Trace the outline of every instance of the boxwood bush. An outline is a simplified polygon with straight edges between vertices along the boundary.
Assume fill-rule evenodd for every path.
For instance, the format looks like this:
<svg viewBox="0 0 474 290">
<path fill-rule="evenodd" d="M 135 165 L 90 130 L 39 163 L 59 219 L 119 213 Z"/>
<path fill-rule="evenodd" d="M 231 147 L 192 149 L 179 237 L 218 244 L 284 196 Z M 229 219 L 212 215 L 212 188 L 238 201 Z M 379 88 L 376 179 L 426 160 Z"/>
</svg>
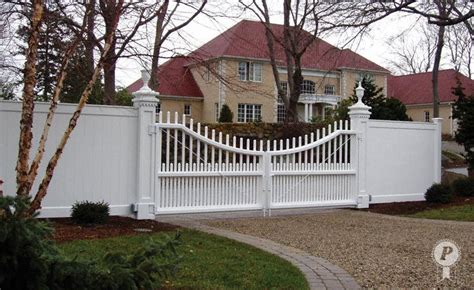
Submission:
<svg viewBox="0 0 474 290">
<path fill-rule="evenodd" d="M 434 184 L 429 188 L 428 188 L 425 194 L 425 197 L 426 201 L 434 203 L 448 203 L 452 200 L 453 196 L 450 186 L 443 184 Z"/>
<path fill-rule="evenodd" d="M 469 197 L 473 197 L 474 195 L 474 177 L 470 177 L 468 178 L 463 178 L 453 181 L 452 186 L 452 187 L 454 194 L 461 196 Z"/>
<path fill-rule="evenodd" d="M 71 214 L 71 218 L 75 223 L 83 225 L 89 225 L 100 224 L 104 223 L 108 220 L 109 216 L 110 209 L 109 208 L 109 204 L 103 201 L 102 202 L 80 201 L 82 202 L 77 202 L 73 205 Z"/>
</svg>

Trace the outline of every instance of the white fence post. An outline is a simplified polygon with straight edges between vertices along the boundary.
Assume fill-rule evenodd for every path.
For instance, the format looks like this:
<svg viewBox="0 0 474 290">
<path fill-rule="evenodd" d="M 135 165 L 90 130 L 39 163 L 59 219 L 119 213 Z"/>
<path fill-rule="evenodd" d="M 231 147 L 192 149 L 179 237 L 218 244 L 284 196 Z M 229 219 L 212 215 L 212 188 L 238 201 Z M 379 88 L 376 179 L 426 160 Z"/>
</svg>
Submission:
<svg viewBox="0 0 474 290">
<path fill-rule="evenodd" d="M 154 210 L 155 203 L 154 198 L 155 172 L 155 141 L 154 128 L 156 120 L 156 108 L 159 101 L 157 97 L 159 94 L 150 89 L 147 84 L 150 78 L 150 74 L 146 70 L 142 70 L 142 79 L 144 83 L 143 87 L 138 91 L 133 93 L 134 97 L 133 102 L 134 106 L 138 111 L 138 126 L 137 135 L 138 139 L 137 170 L 137 188 L 136 186 L 137 201 L 135 205 L 136 219 L 155 219 Z"/>
<path fill-rule="evenodd" d="M 262 202 L 264 215 L 264 217 L 268 209 L 268 213 L 270 216 L 271 200 L 272 196 L 271 171 L 271 154 L 267 151 L 269 151 L 269 146 L 267 146 L 266 151 L 265 151 L 262 156 L 263 170 L 262 180 L 263 179 L 262 183 L 263 183 L 263 200 Z"/>
<path fill-rule="evenodd" d="M 436 183 L 440 183 L 441 181 L 441 166 L 442 144 L 442 118 L 433 118 L 432 120 L 433 122 L 437 127 L 434 134 L 434 182 Z"/>
<path fill-rule="evenodd" d="M 364 90 L 359 81 L 359 85 L 356 89 L 356 94 L 358 98 L 358 102 L 349 108 L 349 114 L 351 121 L 351 130 L 355 130 L 357 133 L 354 143 L 350 146 L 356 150 L 351 150 L 351 158 L 351 162 L 355 161 L 356 166 L 357 178 L 356 186 L 357 190 L 357 208 L 368 208 L 369 204 L 369 196 L 366 191 L 367 165 L 367 140 L 368 120 L 371 114 L 369 106 L 365 105 L 362 101 Z"/>
</svg>

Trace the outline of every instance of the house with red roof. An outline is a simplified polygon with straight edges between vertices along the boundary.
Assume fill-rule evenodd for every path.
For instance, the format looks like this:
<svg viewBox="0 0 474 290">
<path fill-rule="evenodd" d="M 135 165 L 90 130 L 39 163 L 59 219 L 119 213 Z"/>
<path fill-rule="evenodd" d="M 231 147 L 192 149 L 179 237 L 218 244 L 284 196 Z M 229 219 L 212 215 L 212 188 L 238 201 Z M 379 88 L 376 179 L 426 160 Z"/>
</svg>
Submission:
<svg viewBox="0 0 474 290">
<path fill-rule="evenodd" d="M 189 54 L 171 59 L 158 68 L 160 110 L 189 115 L 197 121 L 210 123 L 217 122 L 222 104 L 227 104 L 234 113 L 234 122 L 251 122 L 255 121 L 272 122 L 282 122 L 285 118 L 284 104 L 278 98 L 267 46 L 264 26 L 261 22 L 243 20 Z M 351 96 L 356 82 L 363 77 L 371 76 L 378 87 L 386 88 L 389 71 L 373 62 L 348 49 L 340 49 L 320 39 L 315 39 L 302 58 L 303 76 L 302 93 L 299 100 L 298 115 L 301 120 L 309 121 L 313 118 L 324 118 L 326 108 L 335 106 L 340 100 Z M 287 88 L 286 60 L 283 47 L 276 40 L 275 53 L 282 87 Z M 272 31 L 276 38 L 283 38 L 283 25 L 272 24 Z M 131 92 L 138 90 L 142 85 L 142 81 L 138 80 L 127 88 Z"/>
<path fill-rule="evenodd" d="M 433 115 L 432 72 L 422 73 L 398 76 L 388 76 L 388 97 L 397 98 L 407 106 L 407 115 L 416 121 L 430 122 Z M 474 81 L 453 69 L 439 70 L 439 84 L 440 116 L 443 120 L 443 126 L 442 130 L 443 134 L 448 134 L 452 135 L 456 129 L 456 123 L 452 116 L 452 104 L 456 101 L 456 97 L 453 93 L 453 88 L 457 86 L 457 81 L 460 81 L 466 95 L 474 95 Z"/>
</svg>

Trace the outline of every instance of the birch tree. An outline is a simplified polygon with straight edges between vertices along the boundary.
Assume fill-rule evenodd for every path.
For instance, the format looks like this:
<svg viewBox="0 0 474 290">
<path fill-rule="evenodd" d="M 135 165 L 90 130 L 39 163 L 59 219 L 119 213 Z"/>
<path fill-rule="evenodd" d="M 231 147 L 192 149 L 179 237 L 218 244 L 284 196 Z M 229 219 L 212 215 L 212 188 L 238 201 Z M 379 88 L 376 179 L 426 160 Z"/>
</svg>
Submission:
<svg viewBox="0 0 474 290">
<path fill-rule="evenodd" d="M 36 66 L 38 59 L 38 37 L 44 14 L 44 4 L 42 0 L 33 0 L 30 6 L 25 7 L 31 10 L 31 18 L 28 24 L 28 41 L 26 57 L 24 68 L 24 80 L 22 98 L 22 111 L 21 116 L 18 158 L 16 167 L 17 177 L 17 195 L 28 196 L 31 192 L 32 186 L 38 176 L 38 169 L 44 157 L 45 146 L 63 85 L 70 59 L 74 54 L 79 43 L 84 35 L 88 10 L 83 11 L 82 22 L 79 29 L 75 33 L 74 39 L 64 51 L 61 64 L 56 75 L 56 81 L 53 94 L 36 153 L 31 163 L 29 158 L 32 146 L 32 133 L 34 106 L 34 94 Z M 93 86 L 97 79 L 103 66 L 106 55 L 111 46 L 114 37 L 115 29 L 103 36 L 105 41 L 102 53 L 94 69 L 93 74 L 82 94 L 80 100 L 54 153 L 47 163 L 46 169 L 28 213 L 32 214 L 41 207 L 41 203 L 46 194 L 57 164 L 68 141 L 78 122 Z M 118 26 L 120 15 L 118 12 L 114 17 L 114 26 Z M 117 2 L 120 8 L 123 4 L 123 0 Z"/>
</svg>

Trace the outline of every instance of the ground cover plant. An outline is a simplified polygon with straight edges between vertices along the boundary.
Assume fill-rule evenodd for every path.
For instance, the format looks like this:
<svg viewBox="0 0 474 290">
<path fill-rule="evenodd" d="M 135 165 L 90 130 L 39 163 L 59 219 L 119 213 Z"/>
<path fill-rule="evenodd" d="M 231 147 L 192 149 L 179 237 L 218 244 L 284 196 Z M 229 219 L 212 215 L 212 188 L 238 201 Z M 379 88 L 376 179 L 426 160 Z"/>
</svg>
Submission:
<svg viewBox="0 0 474 290">
<path fill-rule="evenodd" d="M 177 247 L 177 251 L 182 257 L 176 276 L 165 280 L 161 286 L 168 288 L 203 289 L 307 289 L 308 285 L 302 273 L 287 261 L 258 249 L 228 239 L 190 230 L 180 229 L 182 244 Z M 145 241 L 151 237 L 155 239 L 160 239 L 168 233 L 163 231 L 162 233 L 144 234 L 129 236 L 118 236 L 113 238 L 90 240 L 78 240 L 60 244 L 61 252 L 67 257 L 86 261 L 94 257 L 102 255 L 106 252 L 115 249 L 120 249 L 126 252 L 133 251 L 141 247 Z"/>
</svg>

